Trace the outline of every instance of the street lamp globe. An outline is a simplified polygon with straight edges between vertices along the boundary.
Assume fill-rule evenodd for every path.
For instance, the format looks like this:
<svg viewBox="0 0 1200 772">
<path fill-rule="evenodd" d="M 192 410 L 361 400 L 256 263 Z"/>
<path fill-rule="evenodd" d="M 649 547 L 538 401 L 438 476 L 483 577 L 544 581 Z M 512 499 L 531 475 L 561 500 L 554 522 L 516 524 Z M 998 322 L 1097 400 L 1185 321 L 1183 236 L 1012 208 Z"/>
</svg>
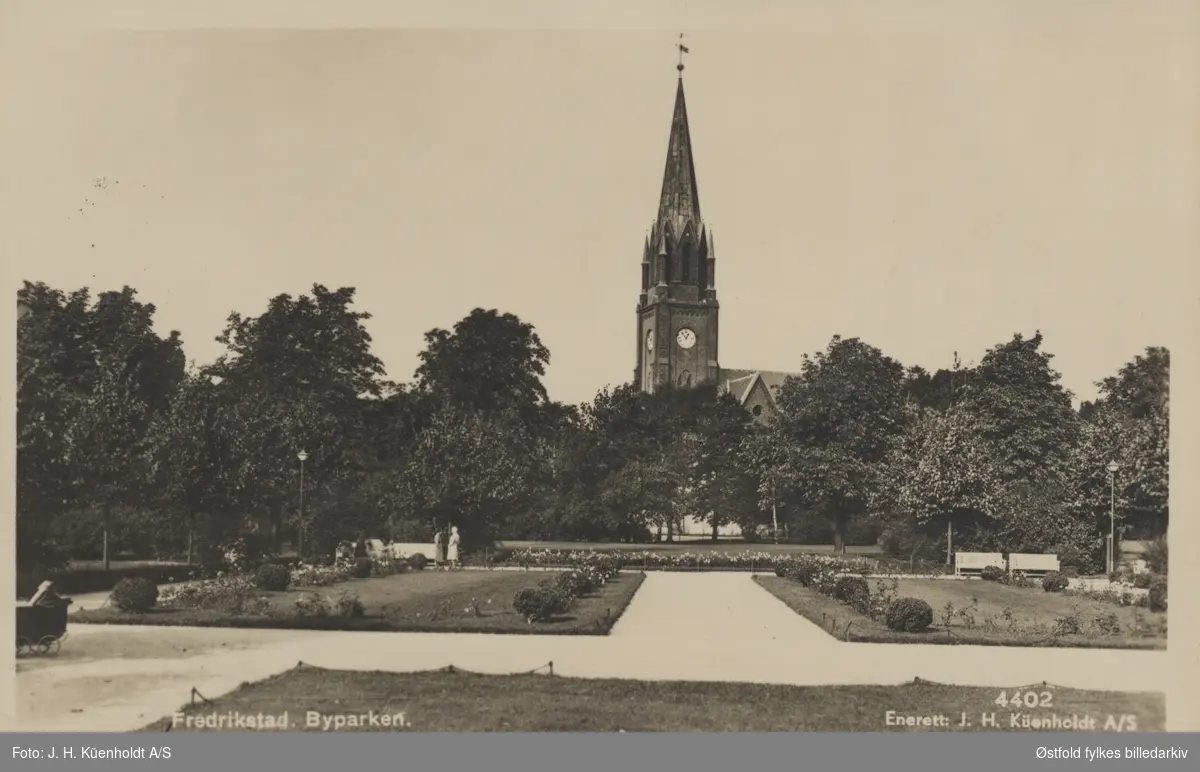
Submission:
<svg viewBox="0 0 1200 772">
<path fill-rule="evenodd" d="M 1115 474 L 1119 470 L 1120 466 L 1116 461 L 1111 461 L 1106 465 L 1107 471 L 1111 474 Z"/>
<path fill-rule="evenodd" d="M 298 460 L 302 463 L 307 460 L 308 456 L 305 451 L 301 450 L 297 455 Z"/>
</svg>

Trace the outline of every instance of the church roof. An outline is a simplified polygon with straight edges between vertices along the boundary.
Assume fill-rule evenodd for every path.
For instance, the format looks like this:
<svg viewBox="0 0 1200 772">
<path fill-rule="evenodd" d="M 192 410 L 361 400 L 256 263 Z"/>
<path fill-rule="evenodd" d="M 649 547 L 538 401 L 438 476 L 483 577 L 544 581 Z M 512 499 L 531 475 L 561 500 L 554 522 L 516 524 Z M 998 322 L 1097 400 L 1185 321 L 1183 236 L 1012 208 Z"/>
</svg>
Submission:
<svg viewBox="0 0 1200 772">
<path fill-rule="evenodd" d="M 673 234 L 680 235 L 690 220 L 699 226 L 701 218 L 698 191 L 682 77 L 678 83 L 657 221 L 660 227 L 669 223 Z"/>
<path fill-rule="evenodd" d="M 750 388 L 753 384 L 753 376 L 758 376 L 762 378 L 764 384 L 773 395 L 788 377 L 800 375 L 796 373 L 792 373 L 777 371 L 764 371 L 727 368 L 722 367 L 719 374 L 721 387 L 725 387 L 728 382 L 731 387 L 739 383 L 745 387 L 747 397 Z M 737 394 L 736 388 L 729 388 L 733 393 Z M 744 397 L 739 393 L 739 400 Z"/>
</svg>

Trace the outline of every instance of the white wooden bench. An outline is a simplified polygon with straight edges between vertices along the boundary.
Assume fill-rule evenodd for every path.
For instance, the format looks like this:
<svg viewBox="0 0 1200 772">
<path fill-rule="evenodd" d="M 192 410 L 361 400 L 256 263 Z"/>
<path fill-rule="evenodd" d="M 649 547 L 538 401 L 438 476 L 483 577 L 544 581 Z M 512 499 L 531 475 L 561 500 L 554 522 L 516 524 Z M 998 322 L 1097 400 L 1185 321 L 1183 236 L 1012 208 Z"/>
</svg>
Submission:
<svg viewBox="0 0 1200 772">
<path fill-rule="evenodd" d="M 1060 571 L 1060 562 L 1056 554 L 1026 554 L 1014 553 L 1009 555 L 1008 567 L 1010 572 L 1015 572 L 1019 571 L 1031 576 L 1048 574 L 1048 573 Z"/>
<path fill-rule="evenodd" d="M 983 570 L 986 566 L 994 566 L 1003 571 L 1005 567 L 1005 562 L 1002 553 L 981 553 L 959 552 L 955 554 L 955 574 L 959 576 L 981 575 Z"/>
<path fill-rule="evenodd" d="M 433 562 L 437 556 L 433 545 L 428 543 L 408 543 L 392 542 L 388 546 L 392 556 L 395 559 L 407 558 L 419 554 L 423 555 L 428 561 Z"/>
</svg>

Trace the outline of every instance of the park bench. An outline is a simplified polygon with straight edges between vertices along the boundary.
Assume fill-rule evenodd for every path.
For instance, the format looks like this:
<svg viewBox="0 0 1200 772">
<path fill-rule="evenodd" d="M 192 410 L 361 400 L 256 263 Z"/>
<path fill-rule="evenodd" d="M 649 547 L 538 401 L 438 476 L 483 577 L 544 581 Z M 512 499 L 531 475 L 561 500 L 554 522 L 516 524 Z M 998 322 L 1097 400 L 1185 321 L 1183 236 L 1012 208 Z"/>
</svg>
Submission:
<svg viewBox="0 0 1200 772">
<path fill-rule="evenodd" d="M 1010 572 L 1021 572 L 1031 576 L 1042 575 L 1060 571 L 1060 562 L 1056 554 L 1028 554 L 1014 553 L 1009 555 L 1008 567 Z"/>
<path fill-rule="evenodd" d="M 994 566 L 1004 571 L 1005 563 L 1002 553 L 981 553 L 959 552 L 955 554 L 955 576 L 968 576 L 982 574 L 983 569 L 988 566 Z"/>
<path fill-rule="evenodd" d="M 422 555 L 431 562 L 435 560 L 436 553 L 433 545 L 428 543 L 409 543 L 393 542 L 388 545 L 394 559 L 409 558 L 418 554 Z"/>
</svg>

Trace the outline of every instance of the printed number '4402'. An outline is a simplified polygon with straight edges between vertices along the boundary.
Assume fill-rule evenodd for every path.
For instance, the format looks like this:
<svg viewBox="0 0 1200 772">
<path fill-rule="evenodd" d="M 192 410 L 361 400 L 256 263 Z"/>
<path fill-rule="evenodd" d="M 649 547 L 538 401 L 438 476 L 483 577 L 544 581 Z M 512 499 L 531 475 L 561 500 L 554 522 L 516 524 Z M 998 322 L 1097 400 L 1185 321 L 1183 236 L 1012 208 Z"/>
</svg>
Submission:
<svg viewBox="0 0 1200 772">
<path fill-rule="evenodd" d="M 1001 692 L 993 703 L 1003 708 L 1023 708 L 1027 709 L 1048 708 L 1053 707 L 1053 694 L 1049 691 L 1036 692 L 1019 690 L 1013 692 L 1010 697 L 1007 692 Z"/>
</svg>

